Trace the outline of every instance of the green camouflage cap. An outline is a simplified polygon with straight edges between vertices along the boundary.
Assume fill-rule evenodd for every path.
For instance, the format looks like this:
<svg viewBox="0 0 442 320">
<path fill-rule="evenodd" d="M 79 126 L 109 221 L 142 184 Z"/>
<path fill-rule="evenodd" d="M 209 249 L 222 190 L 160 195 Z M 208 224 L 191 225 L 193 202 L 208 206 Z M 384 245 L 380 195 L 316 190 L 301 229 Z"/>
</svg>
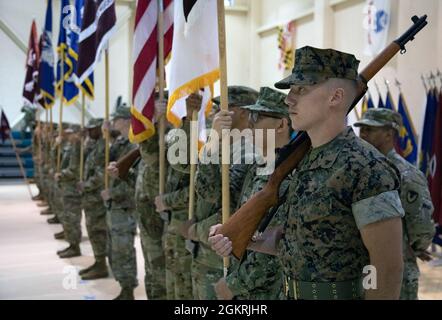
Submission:
<svg viewBox="0 0 442 320">
<path fill-rule="evenodd" d="M 94 118 L 90 119 L 85 127 L 87 129 L 92 129 L 97 127 L 101 127 L 103 125 L 104 119 L 102 118 Z"/>
<path fill-rule="evenodd" d="M 258 97 L 259 92 L 249 87 L 241 86 L 228 86 L 228 97 L 229 107 L 233 106 L 237 106 L 241 107 L 250 105 L 255 103 Z M 219 96 L 212 99 L 212 100 L 219 108 L 220 102 L 220 98 Z"/>
<path fill-rule="evenodd" d="M 131 115 L 130 108 L 124 104 L 117 107 L 114 113 L 112 113 L 111 118 L 114 120 L 119 118 L 126 119 L 130 119 L 131 117 Z"/>
<path fill-rule="evenodd" d="M 259 94 L 258 99 L 255 104 L 243 107 L 245 109 L 262 113 L 268 113 L 273 114 L 282 118 L 285 117 L 289 117 L 287 105 L 285 103 L 285 99 L 287 95 L 283 93 L 268 87 L 261 87 Z"/>
<path fill-rule="evenodd" d="M 64 128 L 64 132 L 67 133 L 72 133 L 79 132 L 81 127 L 79 126 L 81 125 L 75 124 L 69 124 L 65 130 Z"/>
<path fill-rule="evenodd" d="M 383 108 L 373 108 L 367 110 L 363 115 L 361 120 L 357 121 L 354 125 L 357 127 L 363 126 L 382 127 L 391 127 L 399 132 L 402 126 L 402 118 L 399 113 L 389 109 Z"/>
<path fill-rule="evenodd" d="M 275 84 L 275 87 L 279 89 L 289 89 L 291 85 L 314 85 L 330 78 L 337 78 L 353 80 L 357 80 L 359 62 L 354 55 L 331 49 L 318 49 L 310 46 L 306 46 L 296 50 L 295 55 L 295 64 L 291 75 Z"/>
</svg>

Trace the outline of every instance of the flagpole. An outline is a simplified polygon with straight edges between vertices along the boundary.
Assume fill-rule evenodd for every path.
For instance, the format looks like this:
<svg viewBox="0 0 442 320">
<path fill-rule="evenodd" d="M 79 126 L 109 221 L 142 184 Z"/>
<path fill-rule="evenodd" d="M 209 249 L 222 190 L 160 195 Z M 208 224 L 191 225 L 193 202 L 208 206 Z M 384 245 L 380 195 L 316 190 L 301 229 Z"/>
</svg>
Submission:
<svg viewBox="0 0 442 320">
<path fill-rule="evenodd" d="M 192 220 L 194 216 L 195 198 L 195 180 L 196 170 L 198 158 L 198 131 L 199 133 L 198 126 L 198 111 L 194 110 L 192 114 L 191 138 L 190 145 L 191 148 L 190 153 L 190 160 L 191 158 L 190 167 L 190 172 L 189 195 L 189 203 L 188 220 Z"/>
<path fill-rule="evenodd" d="M 83 176 L 84 156 L 84 126 L 85 106 L 85 96 L 84 92 L 82 92 L 81 115 L 81 136 L 80 155 L 80 170 L 79 174 L 80 182 L 84 181 L 83 180 Z"/>
<path fill-rule="evenodd" d="M 109 58 L 108 49 L 106 49 L 105 52 L 105 119 L 108 124 L 109 122 Z M 105 132 L 105 174 L 104 179 L 105 187 L 106 191 L 109 187 L 109 176 L 107 170 L 107 168 L 109 164 L 109 154 L 110 150 L 109 145 L 110 141 L 109 136 L 109 132 L 110 128 L 108 128 Z"/>
<path fill-rule="evenodd" d="M 49 129 L 48 131 L 49 133 L 48 140 L 50 151 L 52 146 L 53 128 L 53 113 L 52 108 L 54 107 L 51 107 L 49 111 L 50 121 Z M 52 152 L 51 150 L 50 152 Z"/>
<path fill-rule="evenodd" d="M 21 173 L 26 185 L 31 199 L 32 199 L 33 195 L 25 172 L 21 158 L 18 153 L 16 146 L 15 139 L 13 138 L 13 134 L 11 128 L 9 128 L 9 137 L 11 140 L 11 141 L 14 151 Z M 3 109 L 1 111 L 3 114 Z"/>
<path fill-rule="evenodd" d="M 217 0 L 218 30 L 219 51 L 220 73 L 220 103 L 220 109 L 228 112 L 228 99 L 227 76 L 226 42 L 225 25 L 225 15 L 224 0 Z M 229 165 L 230 155 L 229 151 L 230 147 L 230 135 L 223 134 L 222 137 L 222 222 L 225 223 L 230 215 L 230 208 L 229 171 L 230 167 Z M 226 276 L 229 265 L 229 258 L 225 257 L 223 260 L 224 270 L 224 276 Z"/>
<path fill-rule="evenodd" d="M 61 68 L 60 66 L 61 74 L 61 91 L 59 121 L 59 139 L 60 141 L 57 147 L 57 173 L 60 173 L 61 165 L 61 148 L 62 140 L 61 142 L 63 130 L 62 126 L 63 112 L 64 89 L 64 57 L 65 53 L 62 49 L 61 60 Z"/>
<path fill-rule="evenodd" d="M 164 89 L 165 85 L 164 76 L 164 21 L 163 17 L 164 9 L 162 0 L 158 0 L 158 63 L 158 72 L 159 102 L 164 104 Z M 159 193 L 160 195 L 164 194 L 165 190 L 166 171 L 165 170 L 166 166 L 165 135 L 166 117 L 165 119 L 166 114 L 165 113 L 160 116 L 159 122 L 158 132 L 159 138 Z"/>
</svg>

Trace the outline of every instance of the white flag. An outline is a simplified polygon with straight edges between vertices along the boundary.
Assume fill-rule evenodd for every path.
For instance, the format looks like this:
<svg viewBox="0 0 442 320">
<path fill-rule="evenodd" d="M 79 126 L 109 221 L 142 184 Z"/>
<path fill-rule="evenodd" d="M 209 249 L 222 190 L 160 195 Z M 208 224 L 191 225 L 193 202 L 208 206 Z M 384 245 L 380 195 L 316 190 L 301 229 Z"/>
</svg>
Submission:
<svg viewBox="0 0 442 320">
<path fill-rule="evenodd" d="M 205 143 L 205 120 L 206 116 L 211 110 L 214 84 L 219 78 L 219 59 L 217 13 L 217 0 L 195 0 L 186 2 L 183 6 L 184 1 L 174 1 L 174 27 L 172 53 L 169 70 L 166 75 L 169 91 L 169 97 L 167 111 L 167 119 L 176 127 L 180 127 L 182 119 L 186 116 L 186 98 L 193 93 L 197 93 L 204 88 L 202 108 L 199 113 L 199 139 L 201 143 Z"/>
</svg>

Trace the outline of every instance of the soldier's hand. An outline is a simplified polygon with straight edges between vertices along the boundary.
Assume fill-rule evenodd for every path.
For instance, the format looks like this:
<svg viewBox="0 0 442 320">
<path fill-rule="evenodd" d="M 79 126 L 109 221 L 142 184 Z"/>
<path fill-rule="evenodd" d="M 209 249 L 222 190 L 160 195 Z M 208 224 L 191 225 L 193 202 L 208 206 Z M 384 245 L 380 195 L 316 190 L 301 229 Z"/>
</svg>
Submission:
<svg viewBox="0 0 442 320">
<path fill-rule="evenodd" d="M 194 227 L 195 220 L 193 219 L 183 222 L 178 228 L 178 232 L 185 238 L 189 240 L 195 240 Z"/>
<path fill-rule="evenodd" d="M 194 93 L 190 95 L 189 96 L 186 100 L 187 119 L 192 119 L 193 110 L 194 111 L 199 111 L 201 107 L 202 101 L 202 96 L 198 94 Z"/>
<path fill-rule="evenodd" d="M 156 101 L 155 104 L 155 111 L 154 116 L 157 120 L 163 115 L 166 113 L 167 103 L 166 101 L 160 102 L 161 101 Z"/>
<path fill-rule="evenodd" d="M 110 121 L 106 120 L 104 120 L 102 126 L 102 132 L 104 137 L 106 134 L 106 132 L 109 132 L 111 127 Z"/>
<path fill-rule="evenodd" d="M 60 180 L 61 174 L 62 173 L 55 173 L 54 177 L 55 181 L 59 182 L 58 181 Z"/>
<path fill-rule="evenodd" d="M 110 194 L 109 189 L 106 189 L 101 191 L 101 196 L 104 201 L 106 201 L 110 200 Z"/>
<path fill-rule="evenodd" d="M 417 256 L 419 259 L 425 262 L 427 262 L 433 260 L 433 258 L 429 252 L 427 251 L 422 251 L 424 252 L 420 252 Z"/>
<path fill-rule="evenodd" d="M 164 203 L 162 195 L 159 195 L 155 197 L 155 201 L 156 211 L 160 213 L 166 211 L 170 209 L 170 208 Z"/>
<path fill-rule="evenodd" d="M 56 137 L 55 142 L 55 146 L 57 146 L 61 144 L 62 140 L 62 135 L 61 137 L 60 135 Z"/>
<path fill-rule="evenodd" d="M 222 225 L 223 224 L 218 224 L 211 227 L 210 226 L 209 236 L 208 240 L 211 245 L 212 250 L 213 250 L 219 255 L 225 257 L 229 256 L 232 251 L 232 243 L 228 237 L 225 237 L 221 234 L 215 234 L 219 229 Z"/>
<path fill-rule="evenodd" d="M 227 284 L 226 279 L 223 277 L 216 283 L 214 287 L 218 300 L 232 300 L 234 296 L 232 292 L 229 288 Z"/>
<path fill-rule="evenodd" d="M 217 113 L 214 117 L 214 119 L 212 125 L 212 129 L 214 130 L 218 133 L 218 137 L 221 138 L 222 136 L 222 129 L 226 129 L 230 130 L 232 125 L 232 117 L 233 113 L 234 112 L 230 111 L 221 110 L 221 111 Z"/>
<path fill-rule="evenodd" d="M 107 171 L 109 175 L 113 178 L 117 178 L 119 174 L 119 170 L 117 166 L 115 165 L 118 164 L 114 161 L 112 162 L 110 162 L 107 168 Z"/>
</svg>

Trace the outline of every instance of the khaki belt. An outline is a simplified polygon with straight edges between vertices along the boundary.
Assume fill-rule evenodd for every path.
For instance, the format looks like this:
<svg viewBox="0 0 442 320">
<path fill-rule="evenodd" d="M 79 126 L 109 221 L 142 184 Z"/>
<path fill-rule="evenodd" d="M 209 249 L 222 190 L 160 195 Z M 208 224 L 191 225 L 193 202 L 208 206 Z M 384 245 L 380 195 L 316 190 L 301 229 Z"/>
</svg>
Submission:
<svg viewBox="0 0 442 320">
<path fill-rule="evenodd" d="M 347 300 L 362 299 L 364 295 L 364 290 L 362 286 L 362 278 L 347 281 L 331 282 L 309 282 L 293 280 L 286 278 L 285 282 L 286 286 L 286 293 L 289 299 L 302 300 Z"/>
</svg>

